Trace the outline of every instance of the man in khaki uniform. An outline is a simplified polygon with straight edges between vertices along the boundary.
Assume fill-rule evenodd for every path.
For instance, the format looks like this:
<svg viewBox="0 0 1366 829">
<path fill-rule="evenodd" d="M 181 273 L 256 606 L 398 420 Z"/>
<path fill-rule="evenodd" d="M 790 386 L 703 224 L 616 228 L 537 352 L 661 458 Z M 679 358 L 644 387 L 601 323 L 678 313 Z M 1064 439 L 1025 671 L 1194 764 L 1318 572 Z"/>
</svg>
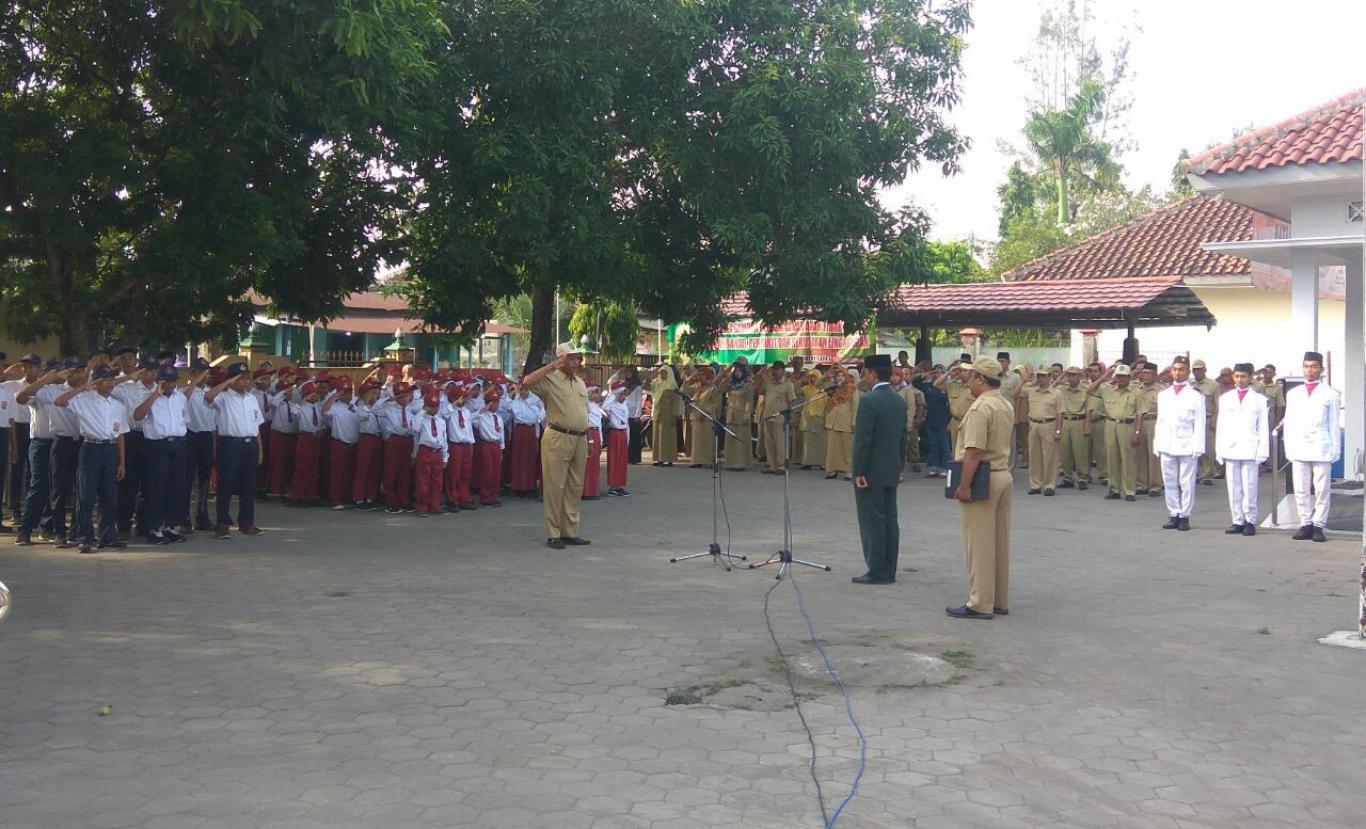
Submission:
<svg viewBox="0 0 1366 829">
<path fill-rule="evenodd" d="M 911 465 L 911 471 L 920 472 L 922 463 L 919 428 L 924 421 L 926 413 L 926 405 L 924 393 L 909 382 L 914 369 L 904 368 L 899 370 L 902 387 L 897 391 L 906 403 L 908 412 L 907 423 L 907 455 L 905 462 Z"/>
<path fill-rule="evenodd" d="M 1062 478 L 1058 488 L 1076 488 L 1083 491 L 1088 488 L 1089 476 L 1089 454 L 1088 450 L 1091 434 L 1088 411 L 1091 399 L 1087 387 L 1081 385 L 1082 371 L 1079 366 L 1069 366 L 1064 373 L 1065 382 L 1059 390 L 1062 398 L 1062 433 L 1060 445 L 1060 458 Z"/>
<path fill-rule="evenodd" d="M 546 430 L 541 439 L 541 456 L 543 499 L 543 515 L 547 536 L 547 545 L 554 549 L 563 549 L 568 545 L 588 545 L 589 541 L 579 536 L 580 508 L 588 446 L 587 437 L 588 395 L 586 384 L 577 376 L 582 367 L 583 350 L 562 348 L 557 359 L 525 376 L 522 382 L 542 399 L 546 412 Z"/>
<path fill-rule="evenodd" d="M 761 427 L 768 468 L 763 471 L 767 474 L 781 474 L 785 468 L 787 457 L 787 448 L 783 430 L 784 425 L 783 418 L 774 416 L 790 408 L 796 396 L 792 382 L 786 377 L 786 365 L 781 361 L 775 361 L 770 368 L 769 377 L 764 387 Z"/>
<path fill-rule="evenodd" d="M 960 357 L 960 363 L 937 380 L 935 384 L 944 389 L 948 397 L 950 420 L 948 428 L 950 438 L 953 443 L 953 450 L 956 456 L 958 445 L 958 425 L 974 401 L 964 379 L 972 366 L 970 355 L 965 354 Z"/>
<path fill-rule="evenodd" d="M 1207 366 L 1203 360 L 1197 359 L 1191 363 L 1192 379 L 1189 384 L 1204 396 L 1206 404 L 1206 447 L 1215 446 L 1215 435 L 1218 411 L 1218 398 L 1222 392 L 1217 382 L 1207 376 Z M 1213 477 L 1222 477 L 1221 471 L 1212 451 L 1208 451 L 1201 457 L 1198 475 L 1201 484 L 1213 486 Z"/>
<path fill-rule="evenodd" d="M 1156 366 L 1150 362 L 1135 367 L 1140 381 L 1139 390 L 1143 401 L 1136 418 L 1136 430 L 1139 434 L 1139 441 L 1134 451 L 1135 475 L 1135 493 L 1155 497 L 1162 497 L 1162 477 L 1160 463 L 1153 449 L 1158 402 L 1162 386 L 1158 385 Z"/>
<path fill-rule="evenodd" d="M 1097 480 L 1103 484 L 1108 483 L 1108 465 L 1106 449 L 1107 433 L 1107 419 L 1103 400 L 1096 392 L 1090 392 L 1088 400 L 1088 424 L 1090 428 L 1090 461 L 1096 468 Z M 1104 376 L 1105 370 L 1101 363 L 1096 362 L 1087 367 L 1085 386 L 1089 390 L 1092 383 Z M 1088 482 L 1090 477 L 1088 468 Z"/>
<path fill-rule="evenodd" d="M 1139 433 L 1135 426 L 1136 419 L 1143 404 L 1141 393 L 1131 385 L 1131 368 L 1123 363 L 1118 363 L 1091 385 L 1090 392 L 1100 396 L 1106 412 L 1106 451 L 1108 471 L 1107 475 L 1109 491 L 1105 497 L 1109 500 L 1116 500 L 1122 497 L 1127 501 L 1135 501 L 1135 466 L 1134 449 L 1139 441 Z M 1113 384 L 1106 383 L 1113 377 Z"/>
<path fill-rule="evenodd" d="M 1009 548 L 1013 485 L 1013 477 L 1009 469 L 1010 442 L 1014 424 L 1014 407 L 1000 392 L 1001 369 L 996 361 L 982 358 L 967 375 L 966 384 L 975 398 L 960 426 L 955 458 L 963 464 L 954 496 L 960 503 L 960 526 L 964 542 L 969 585 L 968 600 L 963 606 L 945 608 L 949 617 L 965 619 L 987 619 L 1008 614 Z M 974 500 L 969 486 L 980 464 L 989 464 L 988 494 L 986 500 Z"/>
<path fill-rule="evenodd" d="M 1062 433 L 1063 402 L 1061 393 L 1051 385 L 1052 377 L 1048 367 L 1040 364 L 1035 373 L 1035 384 L 1028 386 L 1021 384 L 1017 387 L 1015 405 L 1024 408 L 1029 424 L 1029 484 L 1028 495 L 1042 494 L 1053 497 L 1058 471 L 1058 448 Z"/>
<path fill-rule="evenodd" d="M 1272 428 L 1280 424 L 1285 414 L 1286 400 L 1282 386 L 1276 383 L 1276 367 L 1272 364 L 1268 364 L 1261 369 L 1261 376 L 1251 382 L 1251 387 L 1266 398 L 1269 422 Z M 1269 472 L 1272 462 L 1279 462 L 1282 456 L 1279 440 L 1273 436 L 1271 443 L 1271 453 L 1269 459 L 1263 466 Z"/>
</svg>

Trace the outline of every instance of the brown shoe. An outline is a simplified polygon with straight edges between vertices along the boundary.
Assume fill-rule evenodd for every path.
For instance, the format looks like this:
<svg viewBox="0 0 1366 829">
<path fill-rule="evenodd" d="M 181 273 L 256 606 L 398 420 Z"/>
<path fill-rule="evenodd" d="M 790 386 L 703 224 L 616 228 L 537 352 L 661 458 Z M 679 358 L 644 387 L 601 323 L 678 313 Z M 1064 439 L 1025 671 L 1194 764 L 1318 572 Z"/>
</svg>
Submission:
<svg viewBox="0 0 1366 829">
<path fill-rule="evenodd" d="M 231 538 L 230 533 L 230 526 L 226 524 L 217 524 L 215 530 L 215 538 L 218 540 L 228 540 Z"/>
<path fill-rule="evenodd" d="M 250 536 L 259 536 L 264 532 L 258 527 L 254 525 L 242 525 L 239 529 L 240 534 Z"/>
</svg>

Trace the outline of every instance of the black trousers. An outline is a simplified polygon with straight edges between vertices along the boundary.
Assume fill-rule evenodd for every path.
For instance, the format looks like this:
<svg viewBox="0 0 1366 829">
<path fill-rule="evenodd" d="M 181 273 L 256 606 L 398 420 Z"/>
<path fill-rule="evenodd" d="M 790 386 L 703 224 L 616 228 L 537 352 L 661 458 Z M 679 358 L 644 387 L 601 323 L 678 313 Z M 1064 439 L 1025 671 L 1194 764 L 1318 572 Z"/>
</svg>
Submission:
<svg viewBox="0 0 1366 829">
<path fill-rule="evenodd" d="M 135 517 L 139 533 L 145 533 L 149 531 L 147 520 L 145 438 L 141 432 L 131 430 L 124 435 L 125 445 L 125 476 L 119 484 L 118 530 L 123 533 L 131 533 Z"/>
<path fill-rule="evenodd" d="M 866 489 L 855 489 L 856 509 L 868 577 L 878 580 L 890 581 L 895 579 L 899 547 L 899 527 L 897 515 L 897 486 L 871 486 Z"/>
<path fill-rule="evenodd" d="M 49 507 L 49 494 L 51 490 L 51 460 L 53 440 L 49 438 L 35 438 L 30 441 L 28 455 L 28 480 L 20 529 L 23 532 L 30 532 L 39 528 Z"/>
<path fill-rule="evenodd" d="M 10 432 L 10 439 L 15 444 L 15 462 L 9 465 L 8 498 L 7 505 L 16 525 L 22 522 L 24 506 L 28 485 L 28 449 L 30 441 L 30 426 L 26 423 L 15 423 Z"/>
<path fill-rule="evenodd" d="M 628 462 L 631 464 L 640 464 L 642 459 L 642 430 L 643 426 L 641 418 L 632 418 L 628 420 L 629 431 L 628 454 Z"/>
<path fill-rule="evenodd" d="M 210 523 L 207 504 L 214 457 L 215 432 L 196 432 L 192 431 L 187 434 L 185 481 L 183 488 L 179 491 L 180 503 L 176 516 L 182 525 L 198 525 L 202 527 Z M 191 516 L 190 508 L 191 488 L 195 489 L 195 511 Z"/>
<path fill-rule="evenodd" d="M 12 431 L 8 428 L 0 428 L 0 459 L 3 459 L 3 465 L 0 465 L 0 523 L 3 523 L 4 516 L 3 505 L 4 496 L 8 493 L 9 487 L 5 485 L 5 476 L 10 472 L 8 460 L 9 442 Z"/>
<path fill-rule="evenodd" d="M 148 497 L 147 526 L 152 533 L 173 527 L 179 520 L 186 490 L 187 452 L 187 441 L 185 437 L 172 437 L 158 440 L 144 439 L 146 463 Z"/>
<path fill-rule="evenodd" d="M 76 478 L 78 469 L 80 447 L 82 442 L 79 438 L 58 436 L 54 438 L 51 450 L 51 487 L 49 499 L 49 511 L 51 518 L 50 530 L 60 538 L 68 535 L 68 513 L 74 515 Z"/>
<path fill-rule="evenodd" d="M 78 454 L 78 485 L 77 507 L 73 524 L 73 538 L 82 546 L 91 546 L 107 544 L 115 540 L 118 490 L 116 475 L 118 463 L 118 447 L 114 444 L 97 444 L 81 441 Z M 100 515 L 98 536 L 94 532 L 93 513 L 98 500 Z"/>
<path fill-rule="evenodd" d="M 218 475 L 216 497 L 217 521 L 219 525 L 229 524 L 230 500 L 235 495 L 239 498 L 238 527 L 254 526 L 254 488 L 259 457 L 258 438 L 244 438 L 220 436 L 218 440 Z"/>
</svg>

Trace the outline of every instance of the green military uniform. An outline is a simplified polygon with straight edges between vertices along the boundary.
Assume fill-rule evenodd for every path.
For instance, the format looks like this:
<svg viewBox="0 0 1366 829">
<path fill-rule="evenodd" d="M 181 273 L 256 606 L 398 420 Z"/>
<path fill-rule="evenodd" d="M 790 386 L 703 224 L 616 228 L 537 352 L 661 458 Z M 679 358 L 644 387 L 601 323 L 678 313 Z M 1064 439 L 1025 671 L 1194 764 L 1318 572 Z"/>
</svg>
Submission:
<svg viewBox="0 0 1366 829">
<path fill-rule="evenodd" d="M 1151 386 L 1139 386 L 1142 404 L 1139 410 L 1144 415 L 1138 446 L 1134 447 L 1135 493 L 1152 495 L 1162 492 L 1162 479 L 1160 462 L 1153 450 L 1153 443 L 1157 413 L 1157 399 L 1163 387 L 1155 383 Z"/>
<path fill-rule="evenodd" d="M 968 608 L 989 615 L 996 609 L 1008 609 L 1010 524 L 1013 495 L 1013 476 L 1009 469 L 1015 414 L 1014 406 L 996 389 L 989 389 L 974 401 L 959 428 L 955 459 L 961 461 L 969 447 L 981 451 L 980 464 L 988 464 L 990 469 L 988 495 L 985 500 L 959 503 L 961 532 L 964 542 L 969 584 Z M 983 373 L 990 371 L 989 361 L 978 361 Z"/>
<path fill-rule="evenodd" d="M 784 377 L 780 380 L 769 380 L 764 387 L 764 399 L 762 412 L 761 431 L 765 445 L 765 453 L 769 470 L 775 472 L 781 471 L 785 466 L 787 458 L 787 447 L 784 438 L 784 419 L 780 417 L 773 417 L 789 408 L 795 399 L 796 394 L 792 382 Z"/>
<path fill-rule="evenodd" d="M 739 437 L 725 436 L 724 463 L 726 469 L 740 471 L 748 469 L 752 456 L 750 429 L 754 399 L 753 385 L 746 382 L 737 386 L 728 384 L 724 395 L 725 405 L 725 420 L 727 427 Z"/>
<path fill-rule="evenodd" d="M 1021 395 L 1029 423 L 1029 488 L 1031 492 L 1043 491 L 1051 493 L 1054 489 L 1058 472 L 1058 457 L 1059 439 L 1057 421 L 1063 409 L 1062 393 L 1052 387 L 1042 390 L 1035 384 L 1025 389 Z"/>
<path fill-rule="evenodd" d="M 1135 431 L 1134 425 L 1137 413 L 1144 402 L 1139 389 L 1131 385 L 1124 389 L 1111 385 L 1105 385 L 1098 390 L 1106 415 L 1106 441 L 1105 446 L 1109 492 L 1129 497 L 1135 496 L 1135 450 L 1130 440 Z"/>
<path fill-rule="evenodd" d="M 1221 471 L 1215 457 L 1214 447 L 1220 391 L 1218 383 L 1208 376 L 1202 381 L 1191 380 L 1189 385 L 1199 390 L 1206 402 L 1206 443 L 1207 451 L 1201 456 L 1198 476 L 1201 482 L 1209 483 Z"/>
<path fill-rule="evenodd" d="M 1064 486 L 1071 484 L 1082 490 L 1086 489 L 1089 479 L 1089 447 L 1090 439 L 1087 421 L 1091 398 L 1086 385 L 1073 386 L 1067 381 L 1059 390 L 1062 399 L 1063 431 L 1060 449 L 1060 462 Z"/>
<path fill-rule="evenodd" d="M 828 399 L 824 393 L 827 384 L 822 378 L 802 387 L 801 391 L 808 401 L 802 410 L 801 424 L 803 433 L 802 462 L 805 467 L 820 467 L 824 465 L 826 449 L 826 434 L 825 418 Z"/>
<path fill-rule="evenodd" d="M 885 383 L 877 383 L 859 404 L 855 425 L 852 466 L 854 476 L 866 478 L 867 488 L 855 488 L 855 501 L 868 580 L 894 582 L 899 549 L 899 528 L 897 516 L 897 491 L 905 453 L 907 410 L 905 402 Z"/>
</svg>

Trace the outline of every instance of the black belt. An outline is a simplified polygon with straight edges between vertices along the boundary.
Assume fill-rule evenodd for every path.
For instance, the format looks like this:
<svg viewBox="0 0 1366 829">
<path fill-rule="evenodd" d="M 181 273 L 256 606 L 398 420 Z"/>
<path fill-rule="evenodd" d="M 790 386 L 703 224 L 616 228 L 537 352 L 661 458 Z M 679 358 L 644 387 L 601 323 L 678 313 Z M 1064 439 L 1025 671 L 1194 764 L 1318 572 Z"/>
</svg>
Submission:
<svg viewBox="0 0 1366 829">
<path fill-rule="evenodd" d="M 225 440 L 244 443 L 254 443 L 259 439 L 256 437 L 240 437 L 236 436 L 220 435 L 220 440 Z"/>
<path fill-rule="evenodd" d="M 113 445 L 118 443 L 117 439 L 108 440 L 96 439 L 85 437 L 83 439 L 86 444 L 91 445 Z"/>
<path fill-rule="evenodd" d="M 572 430 L 553 424 L 548 424 L 548 428 L 553 431 L 577 437 L 582 437 L 586 436 L 586 432 Z"/>
<path fill-rule="evenodd" d="M 1111 421 L 1117 423 L 1127 424 L 1135 422 L 1135 418 L 1106 418 Z"/>
<path fill-rule="evenodd" d="M 1082 420 L 1086 419 L 1087 415 L 1083 414 L 1077 415 L 1072 415 L 1064 414 L 1062 418 L 1066 421 L 1073 421 Z"/>
<path fill-rule="evenodd" d="M 169 436 L 164 438 L 158 439 L 147 438 L 145 439 L 151 442 L 168 442 L 185 440 L 185 436 Z M 84 440 L 90 441 L 89 437 Z"/>
<path fill-rule="evenodd" d="M 1055 419 L 1051 418 L 1038 419 L 1034 418 L 1029 418 L 1031 423 L 1040 424 L 1053 423 Z"/>
</svg>

